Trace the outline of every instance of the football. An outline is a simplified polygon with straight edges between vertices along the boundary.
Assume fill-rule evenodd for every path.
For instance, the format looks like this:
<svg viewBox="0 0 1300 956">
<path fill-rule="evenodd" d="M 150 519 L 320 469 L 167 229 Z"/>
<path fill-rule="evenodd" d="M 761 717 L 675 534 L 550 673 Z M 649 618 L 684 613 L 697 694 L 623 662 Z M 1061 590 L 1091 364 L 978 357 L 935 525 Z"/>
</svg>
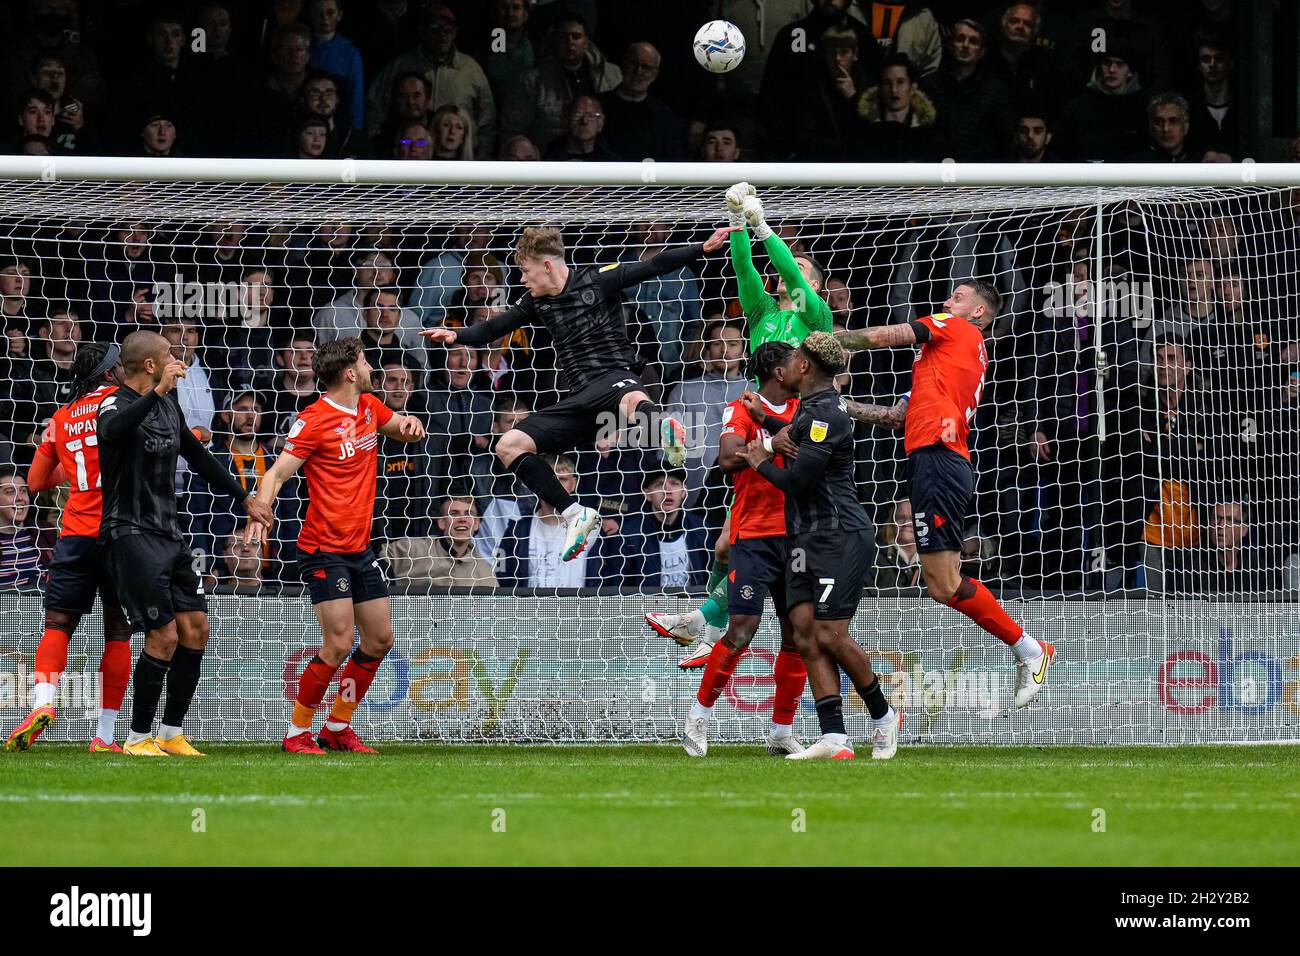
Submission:
<svg viewBox="0 0 1300 956">
<path fill-rule="evenodd" d="M 725 20 L 714 20 L 703 25 L 696 34 L 694 41 L 694 52 L 697 62 L 708 71 L 719 74 L 730 72 L 742 62 L 745 52 L 745 39 L 739 28 L 734 24 Z"/>
</svg>

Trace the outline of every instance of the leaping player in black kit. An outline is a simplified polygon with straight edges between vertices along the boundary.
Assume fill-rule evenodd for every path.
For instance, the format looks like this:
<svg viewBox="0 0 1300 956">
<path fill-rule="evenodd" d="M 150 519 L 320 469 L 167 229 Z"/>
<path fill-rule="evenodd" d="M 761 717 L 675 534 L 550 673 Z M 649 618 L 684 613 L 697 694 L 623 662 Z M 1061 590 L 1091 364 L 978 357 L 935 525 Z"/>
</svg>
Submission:
<svg viewBox="0 0 1300 956">
<path fill-rule="evenodd" d="M 553 228 L 526 228 L 516 243 L 515 256 L 528 292 L 512 307 L 485 322 L 463 329 L 436 328 L 420 333 L 433 342 L 481 347 L 527 324 L 545 325 L 553 338 L 566 394 L 560 401 L 532 415 L 499 438 L 495 452 L 504 466 L 565 518 L 567 532 L 561 558 L 567 562 L 582 552 L 601 518 L 596 510 L 581 505 L 562 485 L 541 455 L 589 445 L 598 437 L 605 419 L 626 423 L 649 424 L 672 467 L 678 467 L 686 460 L 685 429 L 676 418 L 661 416 L 635 370 L 640 364 L 620 307 L 623 289 L 681 268 L 723 247 L 732 228 L 722 227 L 702 244 L 673 248 L 643 262 L 585 267 L 567 265 L 561 231 Z"/>
</svg>

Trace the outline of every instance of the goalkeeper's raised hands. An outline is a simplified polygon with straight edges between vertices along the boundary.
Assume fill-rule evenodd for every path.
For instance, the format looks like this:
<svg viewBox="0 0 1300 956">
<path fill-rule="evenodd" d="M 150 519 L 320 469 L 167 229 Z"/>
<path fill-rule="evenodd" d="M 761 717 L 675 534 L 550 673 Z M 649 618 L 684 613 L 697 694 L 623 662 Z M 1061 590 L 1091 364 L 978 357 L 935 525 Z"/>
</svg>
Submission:
<svg viewBox="0 0 1300 956">
<path fill-rule="evenodd" d="M 731 225 L 738 227 L 743 227 L 745 222 L 743 212 L 743 204 L 746 198 L 756 195 L 755 187 L 748 183 L 742 182 L 729 187 L 725 195 L 727 211 Z"/>
<path fill-rule="evenodd" d="M 755 238 L 762 241 L 771 236 L 774 231 L 766 224 L 763 203 L 754 195 L 743 200 L 742 208 L 744 219 L 753 230 Z"/>
</svg>

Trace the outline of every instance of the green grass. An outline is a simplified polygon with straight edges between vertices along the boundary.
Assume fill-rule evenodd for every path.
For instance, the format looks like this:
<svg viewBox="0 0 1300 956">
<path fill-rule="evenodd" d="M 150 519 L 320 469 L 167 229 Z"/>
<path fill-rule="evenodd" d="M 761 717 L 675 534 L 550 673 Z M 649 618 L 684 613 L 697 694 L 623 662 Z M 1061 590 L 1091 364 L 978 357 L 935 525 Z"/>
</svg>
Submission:
<svg viewBox="0 0 1300 956">
<path fill-rule="evenodd" d="M 676 746 L 566 747 L 388 745 L 381 756 L 287 757 L 269 746 L 211 745 L 206 760 L 93 757 L 79 747 L 41 743 L 27 754 L 0 754 L 0 859 L 9 865 L 676 864 L 1268 865 L 1300 860 L 1300 790 L 1294 747 L 1074 748 L 905 747 L 893 761 L 791 763 L 764 755 L 759 747 L 718 746 L 703 760 L 688 759 Z M 1094 832 L 1094 808 L 1105 810 L 1105 833 Z M 505 832 L 493 832 L 493 811 L 504 809 Z M 206 832 L 193 832 L 196 808 L 206 813 Z M 793 832 L 796 808 L 805 814 L 806 832 Z"/>
</svg>

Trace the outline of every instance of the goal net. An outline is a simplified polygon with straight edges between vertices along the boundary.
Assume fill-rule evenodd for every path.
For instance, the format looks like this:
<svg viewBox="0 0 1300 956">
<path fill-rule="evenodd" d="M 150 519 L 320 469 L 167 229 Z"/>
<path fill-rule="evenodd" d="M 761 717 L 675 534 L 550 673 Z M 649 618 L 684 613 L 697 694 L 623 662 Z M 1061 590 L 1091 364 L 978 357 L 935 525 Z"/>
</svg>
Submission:
<svg viewBox="0 0 1300 956">
<path fill-rule="evenodd" d="M 659 454 L 611 444 L 574 448 L 556 460 L 557 475 L 605 518 L 596 544 L 576 562 L 561 564 L 555 519 L 497 461 L 497 436 L 562 397 L 547 330 L 530 326 L 487 348 L 424 346 L 420 329 L 475 325 L 523 294 L 512 248 L 523 225 L 560 226 L 571 264 L 630 262 L 706 236 L 725 221 L 722 182 L 528 185 L 528 169 L 476 183 L 264 182 L 12 177 L 0 189 L 0 277 L 7 342 L 0 410 L 1 645 L 9 695 L 0 704 L 7 725 L 22 715 L 41 623 L 41 583 L 68 489 L 30 495 L 19 486 L 51 413 L 68 398 L 70 363 L 80 342 L 117 341 L 136 327 L 162 330 L 191 369 L 178 394 L 188 422 L 247 485 L 273 461 L 299 411 L 319 396 L 309 362 L 315 342 L 362 334 L 380 400 L 425 422 L 429 438 L 415 445 L 380 442 L 374 540 L 392 585 L 396 643 L 356 718 L 368 739 L 651 741 L 676 737 L 702 672 L 678 669 L 681 650 L 645 628 L 646 610 L 687 610 L 701 602 L 729 494 L 716 454 L 725 408 L 743 392 L 748 337 L 727 249 L 626 291 L 623 309 L 649 392 L 688 426 L 687 467 L 666 472 Z M 1007 303 L 987 334 L 988 370 L 971 437 L 978 505 L 963 531 L 962 570 L 987 584 L 1028 632 L 1059 649 L 1049 686 L 1030 710 L 1014 711 L 1011 654 L 963 616 L 928 599 L 916 556 L 900 432 L 857 425 L 859 494 L 878 530 L 876 553 L 853 629 L 905 716 L 904 741 L 1087 744 L 1300 739 L 1297 503 L 1300 498 L 1300 198 L 1289 188 L 1258 186 L 1010 186 L 822 184 L 772 187 L 753 177 L 779 236 L 818 265 L 838 330 L 902 322 L 939 310 L 958 279 L 991 279 Z M 292 557 L 307 494 L 299 482 L 283 491 L 274 532 L 260 549 L 239 546 L 240 510 L 182 465 L 176 480 L 186 534 L 208 587 L 213 634 L 188 731 L 198 739 L 268 739 L 280 737 L 302 665 L 318 648 L 318 631 Z M 777 625 L 767 618 L 716 710 L 715 740 L 757 740 L 771 712 Z M 839 383 L 847 398 L 890 406 L 909 388 L 912 351 L 857 352 Z M 94 676 L 103 632 L 97 610 L 74 635 L 69 671 Z M 66 706 L 51 736 L 89 737 L 94 701 Z M 860 700 L 845 693 L 850 733 L 861 738 L 870 726 Z M 775 295 L 777 275 L 759 241 L 753 259 Z M 794 730 L 815 736 L 816 716 L 806 695 Z"/>
</svg>

